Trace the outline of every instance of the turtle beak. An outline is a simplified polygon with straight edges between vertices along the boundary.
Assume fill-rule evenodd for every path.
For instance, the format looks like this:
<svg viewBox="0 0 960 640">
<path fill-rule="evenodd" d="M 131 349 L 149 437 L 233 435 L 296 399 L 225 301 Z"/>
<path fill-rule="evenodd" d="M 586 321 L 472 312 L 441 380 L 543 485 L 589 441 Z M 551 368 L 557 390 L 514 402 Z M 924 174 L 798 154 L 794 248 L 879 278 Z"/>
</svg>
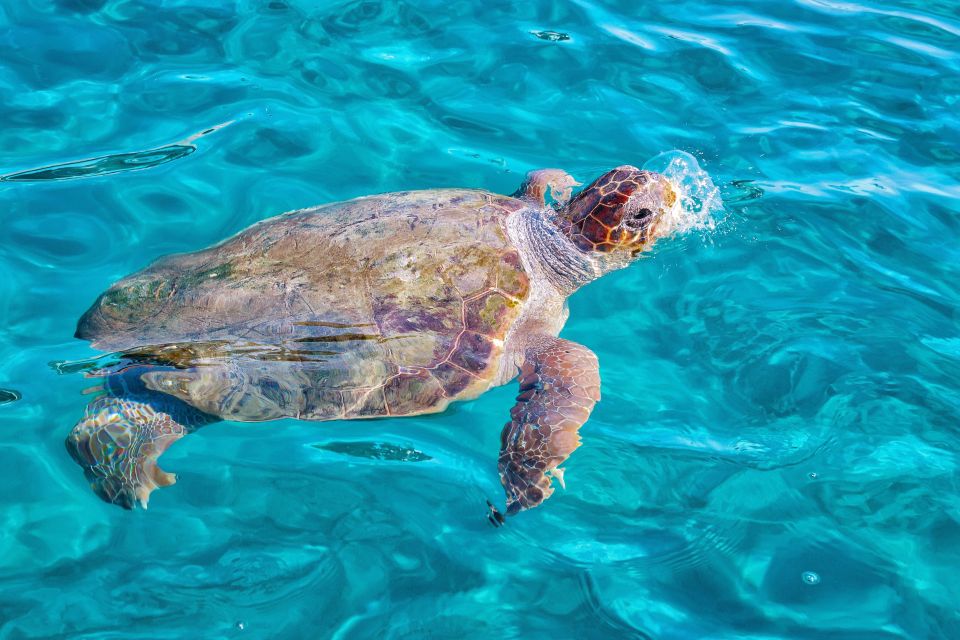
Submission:
<svg viewBox="0 0 960 640">
<path fill-rule="evenodd" d="M 656 178 L 656 184 L 653 188 L 658 200 L 654 215 L 647 233 L 647 243 L 652 244 L 661 238 L 671 236 L 675 229 L 673 223 L 674 209 L 678 201 L 678 190 L 667 178 L 660 174 L 653 174 Z"/>
</svg>

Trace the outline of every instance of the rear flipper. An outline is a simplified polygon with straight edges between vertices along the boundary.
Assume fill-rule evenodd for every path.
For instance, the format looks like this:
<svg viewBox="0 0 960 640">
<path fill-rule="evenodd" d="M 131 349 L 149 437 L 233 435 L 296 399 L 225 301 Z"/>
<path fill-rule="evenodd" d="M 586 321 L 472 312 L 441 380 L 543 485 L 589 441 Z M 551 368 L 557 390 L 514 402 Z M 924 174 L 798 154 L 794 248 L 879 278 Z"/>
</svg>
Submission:
<svg viewBox="0 0 960 640">
<path fill-rule="evenodd" d="M 600 398 L 600 381 L 597 357 L 584 346 L 558 338 L 544 336 L 535 340 L 527 350 L 519 379 L 521 392 L 511 412 L 511 420 L 502 431 L 499 464 L 500 477 L 506 493 L 508 516 L 537 506 L 552 494 L 551 477 L 556 477 L 563 487 L 563 474 L 559 466 L 580 444 L 578 430 L 587 419 L 594 405 Z"/>
<path fill-rule="evenodd" d="M 85 413 L 66 440 L 66 447 L 70 455 L 84 470 L 85 475 L 95 493 L 106 502 L 117 504 L 126 509 L 133 509 L 136 502 L 146 509 L 152 489 L 174 484 L 177 477 L 158 468 L 157 459 L 173 442 L 202 426 L 217 420 L 177 400 L 157 393 L 126 398 L 109 395 L 100 397 L 88 404 Z"/>
</svg>

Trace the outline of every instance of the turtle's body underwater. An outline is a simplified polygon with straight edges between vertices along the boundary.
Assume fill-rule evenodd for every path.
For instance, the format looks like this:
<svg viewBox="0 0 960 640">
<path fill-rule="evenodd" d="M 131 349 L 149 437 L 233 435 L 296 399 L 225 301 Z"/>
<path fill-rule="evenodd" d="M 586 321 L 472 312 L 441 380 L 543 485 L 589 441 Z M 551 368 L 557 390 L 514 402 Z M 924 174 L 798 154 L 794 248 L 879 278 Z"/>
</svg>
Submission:
<svg viewBox="0 0 960 640">
<path fill-rule="evenodd" d="M 319 421 L 441 412 L 451 401 L 469 399 L 519 376 L 520 393 L 502 433 L 499 469 L 510 513 L 536 506 L 552 493 L 551 478 L 579 443 L 578 431 L 600 396 L 597 359 L 586 347 L 557 337 L 567 317 L 566 297 L 607 271 L 620 268 L 670 230 L 662 222 L 678 197 L 669 182 L 659 175 L 626 165 L 606 173 L 568 203 L 574 179 L 560 170 L 535 171 L 512 197 L 461 188 L 393 193 L 292 212 L 259 223 L 210 249 L 164 258 L 109 288 L 79 320 L 76 336 L 121 356 L 118 364 L 103 372 L 105 393 L 91 402 L 66 443 L 99 497 L 127 508 L 146 503 L 151 491 L 176 479 L 158 468 L 156 458 L 175 440 L 215 420 L 258 421 L 287 417 Z M 552 208 L 543 199 L 549 191 L 556 202 Z"/>
</svg>

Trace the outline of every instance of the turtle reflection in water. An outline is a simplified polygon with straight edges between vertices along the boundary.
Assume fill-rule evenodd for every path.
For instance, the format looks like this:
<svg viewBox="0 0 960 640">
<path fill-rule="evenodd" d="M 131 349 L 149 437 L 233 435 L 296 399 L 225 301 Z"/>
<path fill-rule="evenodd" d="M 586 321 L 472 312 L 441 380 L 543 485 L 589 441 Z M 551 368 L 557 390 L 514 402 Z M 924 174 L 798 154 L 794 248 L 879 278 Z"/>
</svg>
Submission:
<svg viewBox="0 0 960 640">
<path fill-rule="evenodd" d="M 629 263 L 670 231 L 667 215 L 678 199 L 673 185 L 661 175 L 624 165 L 608 172 L 570 199 L 576 181 L 562 170 L 533 171 L 512 197 L 464 188 L 389 193 L 291 212 L 260 222 L 214 247 L 164 258 L 106 290 L 79 321 L 76 336 L 120 355 L 116 365 L 101 370 L 103 393 L 92 401 L 67 439 L 67 448 L 101 499 L 128 508 L 146 504 L 153 489 L 172 484 L 176 477 L 159 469 L 156 459 L 175 441 L 217 420 L 262 421 L 286 417 L 317 421 L 438 413 L 455 400 L 468 400 L 519 377 L 519 393 L 501 437 L 499 469 L 508 515 L 537 506 L 552 494 L 552 478 L 563 484 L 561 465 L 579 444 L 578 431 L 601 396 L 597 357 L 585 346 L 557 337 L 567 317 L 566 298 L 582 286 Z"/>
</svg>

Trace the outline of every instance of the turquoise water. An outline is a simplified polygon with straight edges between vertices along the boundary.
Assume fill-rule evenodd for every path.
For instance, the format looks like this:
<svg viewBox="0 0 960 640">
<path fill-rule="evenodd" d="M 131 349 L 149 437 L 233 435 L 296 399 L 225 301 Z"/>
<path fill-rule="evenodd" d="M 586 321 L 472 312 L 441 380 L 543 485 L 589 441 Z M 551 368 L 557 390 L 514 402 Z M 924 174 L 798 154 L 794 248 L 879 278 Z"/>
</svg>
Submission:
<svg viewBox="0 0 960 640">
<path fill-rule="evenodd" d="M 960 216 L 960 15 L 954 2 L 584 2 L 137 2 L 121 0 L 0 1 L 0 470 L 0 638 L 955 638 L 960 637 L 960 392 Z M 585 182 L 618 163 L 638 164 L 674 148 L 694 153 L 724 195 L 716 229 L 691 232 L 662 244 L 652 257 L 576 293 L 564 337 L 586 344 L 600 356 L 604 395 L 567 466 L 566 490 L 495 530 L 484 519 L 486 497 L 503 504 L 495 465 L 501 428 L 516 391 L 509 385 L 438 416 L 373 422 L 216 424 L 176 444 L 162 459 L 180 482 L 154 494 L 148 511 L 125 512 L 96 499 L 62 444 L 83 409 L 90 380 L 49 364 L 97 355 L 73 335 L 76 319 L 108 284 L 163 254 L 203 247 L 277 212 L 376 192 L 447 186 L 477 187 L 510 194 L 528 169 L 557 165 Z"/>
</svg>

